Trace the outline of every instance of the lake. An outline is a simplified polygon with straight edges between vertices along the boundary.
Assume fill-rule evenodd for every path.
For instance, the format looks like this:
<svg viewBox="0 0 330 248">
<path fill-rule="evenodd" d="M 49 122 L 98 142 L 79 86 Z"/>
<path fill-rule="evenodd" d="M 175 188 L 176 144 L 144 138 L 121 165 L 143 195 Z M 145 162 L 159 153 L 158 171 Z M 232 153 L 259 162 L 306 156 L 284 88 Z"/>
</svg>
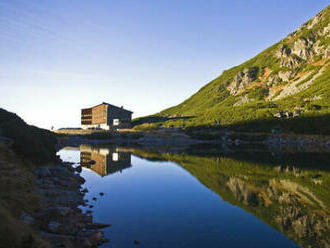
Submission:
<svg viewBox="0 0 330 248">
<path fill-rule="evenodd" d="M 83 169 L 81 175 L 87 180 L 84 186 L 89 190 L 85 197 L 93 207 L 81 207 L 84 211 L 93 210 L 94 221 L 112 224 L 112 226 L 103 230 L 110 241 L 101 247 L 155 247 L 188 248 L 206 247 L 210 248 L 229 247 L 330 247 L 330 241 L 330 194 L 329 154 L 316 151 L 312 152 L 284 151 L 254 148 L 249 148 L 236 151 L 204 148 L 191 149 L 187 152 L 173 153 L 121 147 L 80 145 L 80 147 L 67 147 L 58 152 L 62 160 L 82 165 Z"/>
</svg>

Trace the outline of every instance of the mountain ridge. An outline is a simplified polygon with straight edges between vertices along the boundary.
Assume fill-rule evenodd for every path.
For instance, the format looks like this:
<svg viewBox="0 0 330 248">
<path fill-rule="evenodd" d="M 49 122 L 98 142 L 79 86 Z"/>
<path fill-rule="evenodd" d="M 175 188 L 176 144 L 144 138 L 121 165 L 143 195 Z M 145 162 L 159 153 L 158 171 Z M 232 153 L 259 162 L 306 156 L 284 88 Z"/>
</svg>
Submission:
<svg viewBox="0 0 330 248">
<path fill-rule="evenodd" d="M 189 98 L 181 103 L 148 117 L 159 118 L 167 118 L 166 121 L 160 121 L 163 126 L 215 126 L 219 125 L 226 126 L 245 122 L 280 119 L 301 118 L 325 115 L 330 115 L 330 70 L 329 66 L 330 48 L 330 4 L 325 9 L 281 40 L 245 62 L 226 70 L 219 76 L 204 86 Z M 143 123 L 141 118 L 139 123 Z"/>
</svg>

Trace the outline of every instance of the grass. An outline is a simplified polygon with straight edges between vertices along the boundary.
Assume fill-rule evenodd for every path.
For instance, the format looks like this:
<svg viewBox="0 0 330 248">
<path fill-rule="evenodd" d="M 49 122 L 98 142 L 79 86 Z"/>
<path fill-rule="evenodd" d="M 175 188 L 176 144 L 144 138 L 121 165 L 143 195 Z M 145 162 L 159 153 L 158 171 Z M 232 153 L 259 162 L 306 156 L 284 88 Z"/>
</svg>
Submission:
<svg viewBox="0 0 330 248">
<path fill-rule="evenodd" d="M 271 226 L 282 232 L 303 247 L 316 246 L 329 242 L 330 229 L 324 217 L 329 215 L 330 207 L 329 191 L 330 187 L 330 172 L 328 166 L 329 154 L 313 153 L 284 153 L 279 157 L 275 157 L 269 152 L 255 150 L 244 152 L 238 151 L 227 155 L 218 150 L 216 153 L 205 156 L 196 155 L 193 151 L 182 154 L 160 153 L 141 150 L 134 150 L 135 154 L 154 161 L 173 161 L 189 172 L 203 184 L 217 194 L 224 200 L 249 212 Z M 305 227 L 316 235 L 307 235 L 301 236 L 298 229 L 294 225 L 288 226 L 282 225 L 281 218 L 287 218 L 294 221 L 291 217 L 283 213 L 283 209 L 292 209 L 308 222 L 312 219 L 315 223 Z M 290 195 L 290 202 L 285 200 L 286 193 Z M 321 179 L 321 184 L 315 183 L 315 178 Z M 290 185 L 296 185 L 300 190 L 294 190 Z M 202 148 L 195 148 L 198 152 Z"/>
<path fill-rule="evenodd" d="M 154 123 L 146 123 L 139 125 L 133 127 L 134 130 L 141 131 L 151 131 L 158 130 L 161 125 L 161 123 L 160 122 L 156 123 L 158 122 Z"/>
<path fill-rule="evenodd" d="M 283 45 L 290 48 L 297 39 L 309 38 L 311 34 L 315 34 L 329 24 L 330 14 L 330 5 L 323 10 L 324 17 L 322 21 L 309 30 L 303 29 L 273 45 L 251 59 L 242 64 L 225 71 L 218 77 L 203 87 L 188 99 L 176 106 L 164 110 L 154 115 L 138 119 L 135 123 L 135 129 L 151 129 L 160 124 L 167 127 L 174 126 L 178 126 L 186 128 L 195 127 L 204 127 L 217 126 L 228 127 L 238 127 L 245 130 L 269 132 L 273 128 L 269 125 L 283 125 L 288 132 L 299 132 L 304 131 L 304 133 L 329 134 L 329 129 L 325 126 L 324 121 L 319 122 L 323 117 L 327 122 L 330 111 L 330 75 L 329 62 L 325 63 L 326 68 L 320 77 L 316 78 L 312 84 L 306 89 L 294 95 L 276 101 L 270 102 L 266 99 L 269 93 L 269 87 L 266 83 L 267 78 L 264 78 L 266 70 L 270 72 L 270 76 L 275 75 L 280 71 L 295 70 L 296 73 L 312 73 L 297 86 L 301 85 L 311 79 L 321 67 L 312 63 L 321 59 L 319 55 L 315 55 L 314 60 L 308 61 L 299 58 L 300 63 L 297 68 L 291 69 L 287 67 L 281 66 L 281 59 L 276 56 L 276 52 Z M 256 86 L 248 88 L 243 92 L 238 95 L 231 95 L 226 88 L 238 73 L 246 69 L 251 70 L 256 74 Z M 293 112 L 298 108 L 302 108 L 304 111 L 299 121 L 298 125 L 291 125 L 289 121 L 284 121 L 273 118 L 273 115 L 281 111 L 289 111 Z M 243 94 L 247 94 L 249 98 L 255 100 L 245 104 L 233 107 Z M 325 45 L 329 45 L 329 39 L 322 36 L 318 38 Z M 277 86 L 283 86 L 290 83 L 278 80 Z M 314 96 L 322 96 L 322 99 L 310 102 Z M 293 58 L 298 56 L 293 54 L 289 54 Z M 175 119 L 171 117 L 182 117 L 179 119 Z M 295 119 L 292 123 L 298 124 Z M 257 124 L 253 127 L 252 123 Z M 193 118 L 185 118 L 189 116 Z"/>
</svg>

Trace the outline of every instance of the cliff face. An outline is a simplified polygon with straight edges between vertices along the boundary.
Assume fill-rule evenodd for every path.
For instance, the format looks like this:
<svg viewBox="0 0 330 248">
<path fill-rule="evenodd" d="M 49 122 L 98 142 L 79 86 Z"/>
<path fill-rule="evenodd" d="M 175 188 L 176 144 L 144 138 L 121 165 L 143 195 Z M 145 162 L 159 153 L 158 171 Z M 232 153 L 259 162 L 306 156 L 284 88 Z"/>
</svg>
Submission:
<svg viewBox="0 0 330 248">
<path fill-rule="evenodd" d="M 246 121 L 266 119 L 272 119 L 276 113 L 283 111 L 296 112 L 296 116 L 304 117 L 330 114 L 330 70 L 329 66 L 330 48 L 330 5 L 317 15 L 279 42 L 265 50 L 253 58 L 240 65 L 225 71 L 217 78 L 205 86 L 184 102 L 178 105 L 160 112 L 155 116 L 164 117 L 170 117 L 193 116 L 194 118 L 182 121 L 171 121 L 171 124 L 192 126 L 219 123 L 229 125 Z"/>
</svg>

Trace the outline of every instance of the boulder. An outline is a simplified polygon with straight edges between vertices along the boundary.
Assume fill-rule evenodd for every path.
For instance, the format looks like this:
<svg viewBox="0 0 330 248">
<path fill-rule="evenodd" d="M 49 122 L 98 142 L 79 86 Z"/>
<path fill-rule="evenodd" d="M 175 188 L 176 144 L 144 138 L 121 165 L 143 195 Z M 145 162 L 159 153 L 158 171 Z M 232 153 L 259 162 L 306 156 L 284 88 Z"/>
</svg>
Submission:
<svg viewBox="0 0 330 248">
<path fill-rule="evenodd" d="M 81 173 L 82 171 L 82 166 L 77 166 L 75 169 L 76 172 Z"/>
<path fill-rule="evenodd" d="M 56 233 L 61 225 L 59 222 L 54 221 L 50 221 L 47 226 L 48 231 L 51 232 Z"/>
<path fill-rule="evenodd" d="M 47 177 L 52 175 L 50 170 L 46 167 L 42 167 L 38 168 L 35 172 L 38 177 Z"/>
<path fill-rule="evenodd" d="M 28 213 L 23 212 L 22 213 L 19 219 L 24 223 L 28 225 L 32 225 L 34 222 L 35 221 L 34 218 L 27 214 Z"/>
<path fill-rule="evenodd" d="M 88 235 L 87 237 L 89 242 L 94 246 L 100 245 L 101 244 L 105 242 L 104 235 L 103 237 L 103 232 L 96 230 L 98 231 L 94 231 L 89 234 Z"/>
</svg>

